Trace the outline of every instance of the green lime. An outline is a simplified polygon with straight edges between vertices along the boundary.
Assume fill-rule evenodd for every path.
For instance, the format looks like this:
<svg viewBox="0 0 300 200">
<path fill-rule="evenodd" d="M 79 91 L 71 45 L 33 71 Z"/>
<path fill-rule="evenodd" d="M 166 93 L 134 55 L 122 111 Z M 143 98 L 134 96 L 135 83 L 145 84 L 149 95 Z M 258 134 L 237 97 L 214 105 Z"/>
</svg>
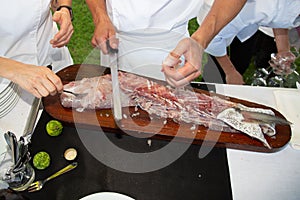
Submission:
<svg viewBox="0 0 300 200">
<path fill-rule="evenodd" d="M 40 170 L 42 170 L 46 168 L 50 165 L 50 156 L 47 152 L 41 151 L 34 155 L 33 159 L 33 163 L 34 167 Z"/>
<path fill-rule="evenodd" d="M 50 120 L 46 125 L 46 129 L 47 133 L 51 136 L 56 136 L 60 135 L 63 129 L 63 127 L 62 123 L 56 120 Z"/>
</svg>

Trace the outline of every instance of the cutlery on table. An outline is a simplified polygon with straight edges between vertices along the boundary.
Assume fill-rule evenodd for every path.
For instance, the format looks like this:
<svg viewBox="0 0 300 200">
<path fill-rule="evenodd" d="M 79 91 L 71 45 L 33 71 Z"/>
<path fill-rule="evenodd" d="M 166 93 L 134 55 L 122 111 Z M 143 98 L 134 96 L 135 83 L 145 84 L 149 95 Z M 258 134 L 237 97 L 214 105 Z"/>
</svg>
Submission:
<svg viewBox="0 0 300 200">
<path fill-rule="evenodd" d="M 19 156 L 18 143 L 17 139 L 14 133 L 13 133 L 9 131 L 4 134 L 4 136 L 6 141 L 12 153 L 12 158 L 13 164 L 14 166 L 17 162 Z"/>
<path fill-rule="evenodd" d="M 33 192 L 38 191 L 42 189 L 45 183 L 67 172 L 72 170 L 77 167 L 78 163 L 77 162 L 73 162 L 57 172 L 47 178 L 46 179 L 33 182 L 28 188 L 28 192 Z"/>
</svg>

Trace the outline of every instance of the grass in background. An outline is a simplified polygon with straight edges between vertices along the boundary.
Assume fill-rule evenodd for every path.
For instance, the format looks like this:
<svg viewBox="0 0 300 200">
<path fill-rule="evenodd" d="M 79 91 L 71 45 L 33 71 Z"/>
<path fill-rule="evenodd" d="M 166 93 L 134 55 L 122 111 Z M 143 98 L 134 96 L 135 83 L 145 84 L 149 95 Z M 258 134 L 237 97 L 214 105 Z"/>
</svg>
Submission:
<svg viewBox="0 0 300 200">
<path fill-rule="evenodd" d="M 88 57 L 88 63 L 92 63 L 99 64 L 99 55 L 98 50 L 95 51 L 91 44 L 91 40 L 93 35 L 94 30 L 94 26 L 91 14 L 84 0 L 73 0 L 74 21 L 73 22 L 74 29 L 74 33 L 72 37 L 68 46 L 72 56 L 75 64 L 86 63 Z M 252 62 L 249 67 L 243 76 L 246 81 L 251 79 L 255 71 L 255 67 Z M 198 24 L 195 17 L 194 19 L 190 20 L 189 25 L 189 30 L 190 34 L 194 33 L 198 28 Z M 298 58 L 296 62 L 297 66 L 297 70 L 300 74 L 300 58 Z M 91 55 L 96 54 L 97 55 Z"/>
<path fill-rule="evenodd" d="M 84 62 L 89 55 L 93 50 L 94 49 L 91 44 L 91 40 L 93 35 L 94 29 L 94 25 L 93 23 L 91 14 L 85 2 L 85 0 L 73 0 L 72 7 L 73 7 L 74 17 L 73 24 L 74 28 L 74 32 L 69 44 L 68 43 L 68 47 L 73 58 L 74 63 L 76 64 L 80 64 Z"/>
<path fill-rule="evenodd" d="M 68 47 L 70 51 L 73 58 L 75 64 L 78 64 L 83 63 L 93 50 L 94 49 L 91 44 L 91 40 L 93 35 L 94 30 L 94 26 L 91 14 L 85 2 L 85 0 L 73 0 L 72 7 L 73 7 L 74 17 L 73 24 L 74 28 L 74 32 L 69 44 L 68 43 Z M 197 31 L 198 25 L 196 19 L 192 19 L 189 24 L 189 31 L 191 35 L 196 29 Z"/>
</svg>

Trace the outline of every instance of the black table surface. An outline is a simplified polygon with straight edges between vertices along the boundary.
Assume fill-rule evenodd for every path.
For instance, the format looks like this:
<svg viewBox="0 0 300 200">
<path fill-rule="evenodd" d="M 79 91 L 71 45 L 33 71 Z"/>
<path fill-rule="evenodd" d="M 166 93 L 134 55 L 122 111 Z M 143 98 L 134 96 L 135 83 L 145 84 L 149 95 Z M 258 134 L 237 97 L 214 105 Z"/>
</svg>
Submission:
<svg viewBox="0 0 300 200">
<path fill-rule="evenodd" d="M 71 162 L 64 159 L 63 154 L 66 149 L 70 147 L 76 148 L 78 152 L 76 160 L 78 163 L 78 167 L 71 171 L 48 182 L 41 191 L 30 193 L 26 191 L 22 192 L 22 195 L 32 200 L 72 200 L 79 199 L 90 194 L 101 192 L 118 192 L 129 196 L 137 200 L 173 200 L 182 199 L 197 200 L 201 199 L 214 200 L 221 200 L 232 199 L 230 180 L 227 159 L 226 150 L 221 148 L 215 148 L 205 157 L 200 159 L 198 156 L 200 146 L 195 145 L 191 145 L 185 153 L 178 159 L 168 166 L 152 172 L 142 173 L 131 173 L 119 171 L 109 167 L 97 160 L 84 146 L 78 134 L 78 129 L 65 125 L 62 134 L 56 137 L 52 137 L 47 134 L 45 128 L 46 123 L 53 118 L 44 111 L 40 118 L 32 138 L 30 149 L 32 155 L 40 151 L 45 151 L 49 153 L 51 157 L 51 163 L 49 167 L 44 170 L 35 170 L 37 180 L 46 178 L 65 166 Z M 114 143 L 128 149 L 132 148 L 136 151 L 146 152 L 158 149 L 167 144 L 167 141 L 157 140 L 153 140 L 151 146 L 147 145 L 147 138 L 138 138 L 127 135 L 117 135 L 113 133 L 105 133 L 106 136 Z M 96 131 L 85 130 L 89 135 L 89 132 L 94 133 Z"/>
</svg>

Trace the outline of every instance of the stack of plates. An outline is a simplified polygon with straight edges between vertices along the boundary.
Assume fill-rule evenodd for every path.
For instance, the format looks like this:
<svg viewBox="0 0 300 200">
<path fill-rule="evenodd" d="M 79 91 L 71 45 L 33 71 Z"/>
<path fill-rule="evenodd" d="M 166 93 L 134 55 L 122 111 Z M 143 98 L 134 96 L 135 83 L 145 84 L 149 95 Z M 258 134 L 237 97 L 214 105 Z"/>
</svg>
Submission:
<svg viewBox="0 0 300 200">
<path fill-rule="evenodd" d="M 20 98 L 18 93 L 19 93 L 18 85 L 6 79 L 0 77 L 0 118 L 1 118 L 8 114 L 15 106 Z"/>
</svg>

